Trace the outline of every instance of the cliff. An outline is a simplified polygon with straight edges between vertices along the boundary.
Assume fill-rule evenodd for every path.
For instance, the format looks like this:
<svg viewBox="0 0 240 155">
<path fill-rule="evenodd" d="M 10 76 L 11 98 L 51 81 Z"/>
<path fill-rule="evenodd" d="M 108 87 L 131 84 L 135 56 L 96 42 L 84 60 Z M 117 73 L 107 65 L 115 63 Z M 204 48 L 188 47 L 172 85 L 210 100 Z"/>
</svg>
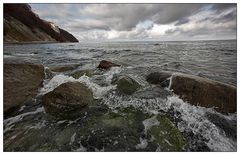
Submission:
<svg viewBox="0 0 240 155">
<path fill-rule="evenodd" d="M 36 14 L 31 9 L 30 5 L 26 4 L 4 4 L 4 42 L 58 42 L 78 42 L 78 40 L 71 34 L 55 25 L 51 22 L 46 21 L 42 19 Z"/>
</svg>

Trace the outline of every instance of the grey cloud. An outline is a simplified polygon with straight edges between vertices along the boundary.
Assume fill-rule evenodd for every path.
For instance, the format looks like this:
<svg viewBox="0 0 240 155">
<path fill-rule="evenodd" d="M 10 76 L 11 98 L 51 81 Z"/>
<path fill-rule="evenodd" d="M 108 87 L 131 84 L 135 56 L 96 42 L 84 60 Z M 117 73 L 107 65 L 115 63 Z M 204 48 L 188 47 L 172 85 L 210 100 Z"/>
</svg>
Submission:
<svg viewBox="0 0 240 155">
<path fill-rule="evenodd" d="M 231 3 L 233 4 L 230 3 L 223 3 L 221 4 L 213 4 L 211 8 L 211 10 L 216 10 L 214 11 L 220 12 L 227 9 L 232 8 L 236 8 L 236 4 Z"/>
<path fill-rule="evenodd" d="M 220 23 L 224 23 L 234 21 L 236 21 L 237 15 L 237 13 L 236 8 L 232 8 L 234 9 L 231 9 L 231 11 L 225 14 L 221 14 L 220 17 L 217 13 L 216 16 L 211 17 L 207 17 L 196 22 L 200 23 L 209 21 L 217 24 Z"/>
<path fill-rule="evenodd" d="M 183 18 L 179 20 L 175 23 L 175 26 L 177 26 L 185 24 L 189 22 L 189 19 L 187 18 Z"/>
<path fill-rule="evenodd" d="M 203 35 L 208 36 L 212 35 L 219 36 L 225 35 L 227 34 L 232 36 L 236 35 L 236 25 L 233 20 L 230 22 L 217 24 L 203 25 L 199 27 L 193 27 L 190 29 L 184 29 L 184 27 L 177 27 L 173 29 L 166 31 L 166 34 L 170 35 L 187 36 L 191 38 L 192 37 L 201 36 Z"/>
<path fill-rule="evenodd" d="M 61 27 L 72 32 L 78 33 L 77 35 L 81 37 L 80 33 L 88 39 L 97 38 L 102 38 L 107 37 L 106 33 L 112 30 L 117 31 L 119 38 L 141 38 L 152 37 L 146 32 L 153 29 L 154 24 L 165 25 L 171 24 L 175 27 L 165 32 L 168 35 L 191 36 L 206 35 L 215 33 L 222 34 L 234 34 L 236 31 L 236 4 L 173 4 L 65 4 L 67 5 L 59 4 L 45 4 L 46 8 L 40 9 L 36 11 L 42 18 L 47 19 L 54 22 Z M 187 30 L 183 28 L 184 26 L 193 23 L 198 23 L 204 25 L 201 27 L 195 27 Z M 213 15 L 202 19 L 201 13 L 202 12 L 211 12 Z M 150 21 L 153 23 L 142 28 L 136 26 L 145 22 L 145 21 Z M 214 30 L 208 27 L 216 27 Z M 199 15 L 201 18 L 198 19 Z"/>
<path fill-rule="evenodd" d="M 210 9 L 219 11 L 231 8 L 237 6 L 232 4 L 50 4 L 46 5 L 45 3 L 47 9 L 51 11 L 42 10 L 44 11 L 38 11 L 41 17 L 48 19 L 52 19 L 56 20 L 60 18 L 76 18 L 79 16 L 90 19 L 97 20 L 104 22 L 106 26 L 102 26 L 96 25 L 96 29 L 101 29 L 105 30 L 108 29 L 112 29 L 120 31 L 129 31 L 136 27 L 137 24 L 146 20 L 151 20 L 157 24 L 169 24 L 175 22 L 177 26 L 189 22 L 188 17 L 199 12 L 208 7 Z M 84 29 L 95 29 L 93 25 L 89 26 L 86 25 L 81 27 Z M 73 26 L 77 27 L 81 28 L 80 26 Z"/>
<path fill-rule="evenodd" d="M 199 12 L 207 4 L 164 4 L 166 5 L 161 5 L 161 9 L 158 13 L 154 15 L 153 19 L 156 23 L 161 24 L 168 24 L 173 22 L 180 21 L 187 18 L 188 17 Z"/>
<path fill-rule="evenodd" d="M 99 29 L 100 30 L 110 30 L 110 27 L 104 22 L 97 20 L 74 20 L 70 22 L 69 21 L 68 26 L 74 29 L 80 30 L 82 31 L 95 30 Z"/>
</svg>

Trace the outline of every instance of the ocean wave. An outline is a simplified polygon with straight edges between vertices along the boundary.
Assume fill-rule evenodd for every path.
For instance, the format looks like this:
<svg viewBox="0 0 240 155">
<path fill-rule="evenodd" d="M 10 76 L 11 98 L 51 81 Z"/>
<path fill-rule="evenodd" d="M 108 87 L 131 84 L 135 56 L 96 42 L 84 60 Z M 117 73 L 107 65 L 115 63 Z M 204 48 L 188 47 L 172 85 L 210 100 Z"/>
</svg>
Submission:
<svg viewBox="0 0 240 155">
<path fill-rule="evenodd" d="M 236 151 L 237 147 L 235 142 L 224 134 L 222 132 L 215 124 L 209 121 L 206 117 L 206 113 L 218 113 L 211 108 L 207 108 L 191 105 L 189 103 L 185 102 L 176 95 L 172 95 L 167 97 L 167 99 L 157 98 L 150 99 L 130 98 L 126 98 L 123 96 L 116 96 L 114 92 L 103 98 L 103 104 L 105 104 L 113 110 L 116 110 L 120 108 L 133 106 L 134 108 L 142 110 L 144 112 L 154 114 L 161 114 L 163 111 L 167 113 L 173 109 L 174 113 L 181 113 L 181 121 L 176 124 L 181 132 L 192 132 L 195 134 L 199 134 L 204 137 L 207 141 L 207 146 L 213 151 Z M 234 116 L 229 116 L 228 119 L 234 118 Z M 146 125 L 146 127 L 148 126 L 150 125 Z"/>
</svg>

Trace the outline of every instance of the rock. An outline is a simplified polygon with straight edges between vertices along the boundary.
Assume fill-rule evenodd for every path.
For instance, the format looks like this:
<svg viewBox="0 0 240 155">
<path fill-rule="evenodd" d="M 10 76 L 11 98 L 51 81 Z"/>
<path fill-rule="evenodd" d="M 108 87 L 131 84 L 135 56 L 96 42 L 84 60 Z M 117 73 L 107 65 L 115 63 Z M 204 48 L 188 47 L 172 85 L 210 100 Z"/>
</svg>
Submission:
<svg viewBox="0 0 240 155">
<path fill-rule="evenodd" d="M 80 71 L 76 71 L 70 74 L 70 76 L 75 77 L 73 78 L 78 79 L 82 76 L 85 75 L 89 77 L 92 77 L 94 74 L 94 70 L 78 70 Z"/>
<path fill-rule="evenodd" d="M 184 147 L 186 143 L 184 138 L 181 133 L 178 129 L 166 116 L 162 116 L 158 115 L 156 118 L 158 122 L 158 123 L 153 124 L 153 126 L 149 129 L 149 133 L 153 136 L 154 136 L 155 140 L 160 146 L 160 150 L 163 151 L 183 151 Z"/>
<path fill-rule="evenodd" d="M 43 96 L 43 105 L 45 109 L 46 112 L 58 118 L 62 118 L 67 119 L 75 118 L 81 115 L 81 109 L 88 105 L 91 105 L 94 101 L 92 92 L 83 84 L 78 82 L 68 82 L 62 84 L 56 88 L 52 91 L 48 93 Z"/>
<path fill-rule="evenodd" d="M 97 68 L 108 70 L 112 67 L 120 67 L 121 65 L 116 64 L 109 61 L 103 60 L 102 60 Z"/>
<path fill-rule="evenodd" d="M 158 98 L 167 99 L 168 96 L 172 94 L 172 93 L 165 89 L 160 86 L 156 85 L 157 86 L 154 86 L 142 89 L 143 90 L 140 90 L 133 94 L 133 97 L 137 98 L 146 99 L 153 99 Z"/>
<path fill-rule="evenodd" d="M 29 101 L 37 95 L 38 91 L 38 90 L 42 85 L 43 80 L 45 75 L 44 72 L 44 68 L 42 65 L 23 62 L 7 62 L 5 63 L 4 64 L 4 112 L 8 111 L 12 108 L 20 106 Z"/>
<path fill-rule="evenodd" d="M 141 86 L 140 84 L 131 78 L 127 76 L 119 76 L 121 77 L 117 77 L 119 78 L 111 83 L 113 84 L 117 84 L 117 90 L 122 93 L 129 95 L 130 95 L 137 91 Z"/>
<path fill-rule="evenodd" d="M 160 72 L 155 72 L 151 73 L 148 75 L 147 75 L 146 79 L 149 83 L 154 84 L 160 84 L 165 81 L 170 77 L 171 77 L 172 73 L 167 71 L 164 71 Z"/>
<path fill-rule="evenodd" d="M 89 151 L 95 151 L 95 149 L 107 151 L 137 151 L 136 146 L 139 142 L 139 138 L 144 130 L 144 125 L 143 127 L 142 121 L 146 118 L 144 113 L 131 107 L 126 107 L 128 108 L 119 109 L 119 112 L 115 113 L 110 110 L 99 115 L 90 118 L 86 122 L 83 127 L 85 128 L 81 138 L 81 142 L 84 147 Z M 156 146 L 155 148 L 151 150 L 156 150 Z"/>
<path fill-rule="evenodd" d="M 170 89 L 172 89 L 174 93 L 180 96 L 183 100 L 187 101 L 191 104 L 205 107 L 209 108 L 212 107 L 216 110 L 223 113 L 232 113 L 236 112 L 236 87 L 226 84 L 215 81 L 209 79 L 196 76 L 179 73 L 174 73 L 168 72 L 162 71 L 164 72 L 155 72 L 148 75 L 146 79 L 149 83 L 154 84 L 160 84 L 160 85 L 165 87 L 169 85 L 169 82 L 168 78 L 172 76 L 171 84 Z"/>
<path fill-rule="evenodd" d="M 58 66 L 50 67 L 51 72 L 52 71 L 55 72 L 64 72 L 76 69 L 81 65 L 79 64 L 70 64 L 66 65 Z"/>
<path fill-rule="evenodd" d="M 236 95 L 237 95 L 236 91 L 236 87 L 215 81 L 205 78 L 190 75 L 182 74 L 174 74 L 172 77 L 172 83 L 170 89 L 173 89 L 174 93 L 178 95 L 185 100 L 192 104 L 201 106 L 209 108 L 210 107 L 214 107 L 214 109 L 220 112 L 227 113 L 232 113 L 236 112 L 236 99 L 237 101 Z"/>
</svg>

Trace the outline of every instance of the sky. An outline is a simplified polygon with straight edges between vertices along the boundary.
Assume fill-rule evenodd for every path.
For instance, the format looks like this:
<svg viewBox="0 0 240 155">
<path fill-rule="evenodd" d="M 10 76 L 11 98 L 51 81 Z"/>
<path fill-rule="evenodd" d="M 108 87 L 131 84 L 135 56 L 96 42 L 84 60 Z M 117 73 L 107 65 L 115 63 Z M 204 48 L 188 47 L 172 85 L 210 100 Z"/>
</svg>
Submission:
<svg viewBox="0 0 240 155">
<path fill-rule="evenodd" d="M 126 41 L 141 41 L 145 40 L 172 41 L 195 40 L 213 40 L 236 39 L 237 23 L 237 11 L 236 4 L 179 4 L 173 3 L 175 4 L 30 4 L 34 12 L 39 15 L 40 18 L 54 23 L 61 28 L 62 28 L 73 34 L 79 41 L 103 41 L 107 40 Z"/>
</svg>

